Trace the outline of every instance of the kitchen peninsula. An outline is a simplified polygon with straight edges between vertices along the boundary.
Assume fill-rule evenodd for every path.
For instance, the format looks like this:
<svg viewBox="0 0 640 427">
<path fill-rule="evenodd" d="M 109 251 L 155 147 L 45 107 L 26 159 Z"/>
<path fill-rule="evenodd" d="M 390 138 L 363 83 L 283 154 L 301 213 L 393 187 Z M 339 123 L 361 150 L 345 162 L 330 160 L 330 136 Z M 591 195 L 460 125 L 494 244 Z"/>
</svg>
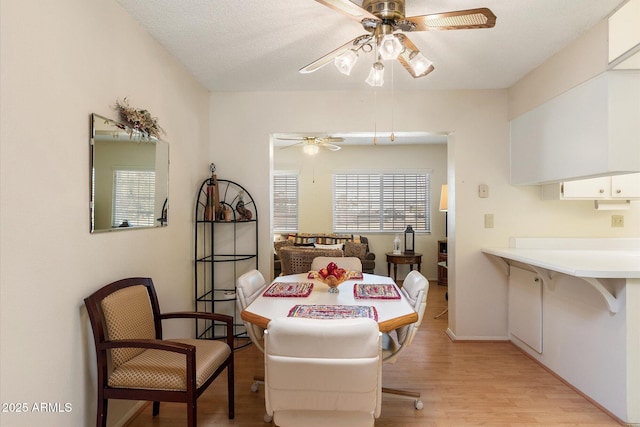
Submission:
<svg viewBox="0 0 640 427">
<path fill-rule="evenodd" d="M 622 422 L 633 425 L 640 424 L 640 238 L 510 238 L 509 247 L 482 249 L 508 277 L 509 324 L 509 337 L 513 343 Z"/>
</svg>

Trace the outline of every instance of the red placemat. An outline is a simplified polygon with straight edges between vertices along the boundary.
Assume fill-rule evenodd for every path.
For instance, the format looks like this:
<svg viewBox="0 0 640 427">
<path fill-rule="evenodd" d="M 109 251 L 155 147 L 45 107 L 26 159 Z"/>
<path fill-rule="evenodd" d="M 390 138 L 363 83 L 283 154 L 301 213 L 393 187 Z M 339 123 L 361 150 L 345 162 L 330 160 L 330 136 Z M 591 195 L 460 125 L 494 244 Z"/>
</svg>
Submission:
<svg viewBox="0 0 640 427">
<path fill-rule="evenodd" d="M 354 298 L 359 299 L 401 299 L 400 295 L 395 285 L 391 284 L 365 284 L 362 283 L 354 285 Z"/>
<path fill-rule="evenodd" d="M 347 280 L 362 280 L 363 278 L 363 273 L 358 271 L 349 271 L 348 274 Z M 319 272 L 315 271 L 310 271 L 307 278 L 310 279 L 316 279 Z"/>
<path fill-rule="evenodd" d="M 288 317 L 299 317 L 321 319 L 329 319 L 352 318 L 361 317 L 370 318 L 376 321 L 378 320 L 378 316 L 376 308 L 371 306 L 343 305 L 295 305 L 289 312 Z"/>
<path fill-rule="evenodd" d="M 303 282 L 288 283 L 284 282 L 274 282 L 263 294 L 263 296 L 268 297 L 308 297 L 313 289 L 313 283 Z"/>
</svg>

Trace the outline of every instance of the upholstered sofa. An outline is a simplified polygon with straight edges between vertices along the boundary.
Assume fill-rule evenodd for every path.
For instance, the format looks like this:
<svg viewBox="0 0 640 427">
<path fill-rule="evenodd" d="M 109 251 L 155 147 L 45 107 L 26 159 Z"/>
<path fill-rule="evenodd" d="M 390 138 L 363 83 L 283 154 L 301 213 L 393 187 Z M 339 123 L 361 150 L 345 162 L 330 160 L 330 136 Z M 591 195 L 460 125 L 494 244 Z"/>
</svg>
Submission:
<svg viewBox="0 0 640 427">
<path fill-rule="evenodd" d="M 295 250 L 305 251 L 307 252 L 317 250 L 319 256 L 325 256 L 324 251 L 338 249 L 342 250 L 344 256 L 354 256 L 360 258 L 363 268 L 363 272 L 373 274 L 375 267 L 375 253 L 371 252 L 369 246 L 367 238 L 363 236 L 347 234 L 321 234 L 299 233 L 280 236 L 274 243 L 274 275 L 279 276 L 282 272 L 282 266 L 279 251 L 281 248 L 286 247 L 288 251 Z"/>
</svg>

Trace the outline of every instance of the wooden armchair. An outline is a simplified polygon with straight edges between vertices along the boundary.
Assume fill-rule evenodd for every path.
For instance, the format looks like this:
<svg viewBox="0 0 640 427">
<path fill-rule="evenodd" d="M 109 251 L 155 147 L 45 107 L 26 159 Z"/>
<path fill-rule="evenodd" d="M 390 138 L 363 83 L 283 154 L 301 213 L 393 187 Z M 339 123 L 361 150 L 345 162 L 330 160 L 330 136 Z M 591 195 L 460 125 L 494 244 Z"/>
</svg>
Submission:
<svg viewBox="0 0 640 427">
<path fill-rule="evenodd" d="M 234 382 L 233 317 L 214 313 L 182 312 L 161 314 L 153 283 L 150 278 L 128 278 L 106 285 L 85 299 L 85 303 L 93 331 L 97 360 L 97 378 L 98 392 L 96 427 L 106 427 L 108 399 L 146 400 L 153 401 L 153 416 L 159 415 L 159 401 L 183 402 L 187 404 L 187 419 L 189 427 L 195 427 L 197 423 L 197 399 L 221 372 L 227 369 L 228 389 L 228 418 L 234 419 Z M 226 324 L 227 331 L 226 342 L 210 340 L 182 339 L 163 340 L 161 320 L 178 318 L 208 319 Z"/>
</svg>

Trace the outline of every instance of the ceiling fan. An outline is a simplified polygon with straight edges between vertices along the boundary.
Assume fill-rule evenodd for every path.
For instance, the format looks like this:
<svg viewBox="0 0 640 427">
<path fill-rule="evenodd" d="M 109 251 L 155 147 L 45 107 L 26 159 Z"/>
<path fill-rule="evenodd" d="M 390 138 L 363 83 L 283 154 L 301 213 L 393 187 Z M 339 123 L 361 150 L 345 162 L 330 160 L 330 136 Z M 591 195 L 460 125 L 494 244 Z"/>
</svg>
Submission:
<svg viewBox="0 0 640 427">
<path fill-rule="evenodd" d="M 380 60 L 397 59 L 414 78 L 422 77 L 434 70 L 434 65 L 419 50 L 403 32 L 491 28 L 495 26 L 496 17 L 489 8 L 481 8 L 409 17 L 405 17 L 405 0 L 362 0 L 362 6 L 348 0 L 315 0 L 318 2 L 359 22 L 368 33 L 357 37 L 299 70 L 300 73 L 311 73 L 323 67 L 333 60 L 337 68 L 344 74 L 349 74 L 358 58 L 358 52 L 369 52 L 375 49 L 375 61 L 366 82 L 373 86 L 382 86 L 384 66 Z"/>
<path fill-rule="evenodd" d="M 302 146 L 303 150 L 308 154 L 316 154 L 320 148 L 325 148 L 332 151 L 337 151 L 341 149 L 341 147 L 332 143 L 339 142 L 343 142 L 345 138 L 337 137 L 324 137 L 304 136 L 306 137 L 294 138 L 276 138 L 282 140 L 286 140 L 299 141 L 299 142 L 280 148 L 285 149 L 298 146 Z"/>
</svg>

